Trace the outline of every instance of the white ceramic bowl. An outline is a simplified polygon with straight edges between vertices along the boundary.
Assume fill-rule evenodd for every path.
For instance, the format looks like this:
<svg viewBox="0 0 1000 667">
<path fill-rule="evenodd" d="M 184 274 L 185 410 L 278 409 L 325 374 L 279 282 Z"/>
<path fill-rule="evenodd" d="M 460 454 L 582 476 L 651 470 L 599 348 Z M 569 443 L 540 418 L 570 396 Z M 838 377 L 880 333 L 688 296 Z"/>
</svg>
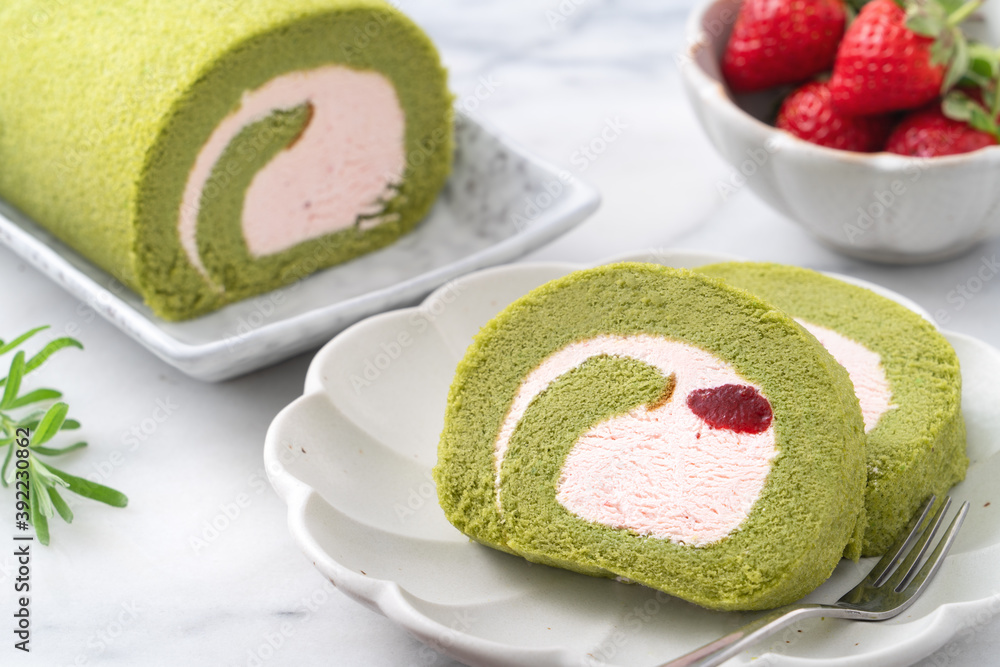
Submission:
<svg viewBox="0 0 1000 667">
<path fill-rule="evenodd" d="M 911 263 L 937 260 L 960 254 L 982 240 L 1000 235 L 1000 147 L 992 147 L 964 155 L 928 159 L 912 158 L 885 153 L 863 154 L 830 149 L 806 142 L 763 122 L 778 102 L 781 91 L 732 97 L 724 84 L 720 69 L 721 57 L 741 0 L 702 0 L 689 19 L 687 49 L 681 60 L 682 79 L 694 110 L 713 144 L 735 171 L 718 186 L 723 195 L 746 186 L 782 214 L 804 227 L 822 242 L 848 255 L 882 262 Z M 987 3 L 970 28 L 992 44 L 1000 44 L 1000 3 Z"/>
</svg>

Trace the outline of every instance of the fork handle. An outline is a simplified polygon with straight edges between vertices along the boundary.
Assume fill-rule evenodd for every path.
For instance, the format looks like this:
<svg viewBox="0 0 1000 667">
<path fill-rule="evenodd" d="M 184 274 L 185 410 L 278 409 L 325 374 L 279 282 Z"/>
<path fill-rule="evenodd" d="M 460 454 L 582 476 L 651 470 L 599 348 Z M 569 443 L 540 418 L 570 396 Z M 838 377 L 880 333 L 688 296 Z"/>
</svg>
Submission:
<svg viewBox="0 0 1000 667">
<path fill-rule="evenodd" d="M 831 616 L 837 614 L 828 606 L 813 604 L 800 604 L 783 607 L 766 614 L 722 637 L 670 662 L 664 664 L 659 667 L 713 667 L 721 664 L 752 645 L 772 635 L 783 628 L 802 619 L 824 615 Z"/>
</svg>

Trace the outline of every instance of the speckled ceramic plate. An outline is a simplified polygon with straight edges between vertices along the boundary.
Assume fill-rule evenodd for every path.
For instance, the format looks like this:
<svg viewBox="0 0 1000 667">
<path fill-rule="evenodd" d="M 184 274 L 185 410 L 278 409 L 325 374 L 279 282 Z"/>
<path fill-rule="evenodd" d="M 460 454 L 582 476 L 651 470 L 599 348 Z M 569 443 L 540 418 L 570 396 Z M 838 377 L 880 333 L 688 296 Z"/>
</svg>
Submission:
<svg viewBox="0 0 1000 667">
<path fill-rule="evenodd" d="M 275 488 L 288 504 L 291 533 L 312 561 L 340 590 L 382 613 L 431 646 L 470 665 L 653 667 L 705 643 L 752 619 L 752 614 L 711 612 L 646 588 L 545 567 L 472 543 L 448 523 L 438 506 L 431 475 L 449 387 L 456 365 L 478 328 L 508 303 L 538 285 L 583 266 L 560 264 L 518 264 L 477 272 L 436 291 L 419 307 L 378 315 L 348 329 L 323 348 L 309 368 L 304 395 L 279 414 L 268 432 L 265 448 L 266 467 Z M 878 624 L 827 619 L 803 623 L 731 662 L 735 665 L 877 667 L 912 664 L 944 644 L 959 631 L 972 631 L 1000 609 L 1000 512 L 995 481 L 1000 475 L 1000 427 L 999 352 L 960 333 L 945 333 L 960 355 L 964 376 L 964 412 L 967 419 L 971 465 L 967 480 L 953 489 L 955 500 L 973 503 L 966 524 L 936 581 L 904 616 Z M 828 581 L 806 600 L 833 603 L 874 563 L 869 559 L 856 564 L 845 560 Z M 690 267 L 728 257 L 665 253 L 629 258 Z"/>
<path fill-rule="evenodd" d="M 432 290 L 465 273 L 511 260 L 548 242 L 580 223 L 598 207 L 599 196 L 592 188 L 536 158 L 482 123 L 460 114 L 456 120 L 456 150 L 454 171 L 430 215 L 412 232 L 389 247 L 316 274 L 293 285 L 225 307 L 217 312 L 186 322 L 166 322 L 153 315 L 139 297 L 23 215 L 0 202 L 0 241 L 160 358 L 193 377 L 213 382 L 242 374 L 318 346 L 345 327 L 374 313 L 415 303 Z"/>
</svg>

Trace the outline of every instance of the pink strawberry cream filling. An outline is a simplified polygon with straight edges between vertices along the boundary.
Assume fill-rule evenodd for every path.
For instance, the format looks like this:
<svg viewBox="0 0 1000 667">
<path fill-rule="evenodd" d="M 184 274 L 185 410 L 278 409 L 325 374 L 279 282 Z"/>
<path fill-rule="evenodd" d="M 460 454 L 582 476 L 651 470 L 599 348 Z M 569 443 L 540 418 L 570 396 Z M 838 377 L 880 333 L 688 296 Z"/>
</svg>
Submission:
<svg viewBox="0 0 1000 667">
<path fill-rule="evenodd" d="M 832 330 L 801 320 L 796 320 L 805 328 L 827 349 L 837 362 L 847 370 L 860 404 L 866 432 L 871 431 L 886 412 L 896 407 L 892 403 L 892 393 L 879 355 L 859 343 Z"/>
<path fill-rule="evenodd" d="M 496 502 L 500 508 L 499 474 L 513 432 L 534 398 L 558 378 L 593 357 L 605 355 L 640 360 L 675 380 L 668 400 L 642 406 L 596 425 L 577 439 L 564 461 L 555 499 L 573 514 L 598 524 L 699 547 L 719 541 L 739 527 L 758 498 L 777 453 L 770 405 L 757 387 L 739 376 L 731 366 L 706 351 L 688 344 L 650 335 L 604 336 L 573 343 L 550 356 L 525 378 L 503 423 L 495 444 Z"/>
<path fill-rule="evenodd" d="M 244 93 L 240 107 L 221 121 L 201 150 L 190 173 L 184 190 L 178 226 L 181 243 L 191 263 L 206 275 L 197 247 L 197 222 L 201 199 L 213 193 L 205 188 L 216 162 L 241 130 L 281 110 L 289 110 L 308 103 L 313 113 L 300 137 L 255 174 L 245 196 L 242 217 L 243 236 L 252 257 L 277 253 L 301 242 L 353 226 L 361 216 L 376 216 L 393 193 L 392 186 L 401 182 L 405 166 L 405 116 L 391 82 L 379 73 L 331 65 L 279 76 L 255 90 Z"/>
</svg>

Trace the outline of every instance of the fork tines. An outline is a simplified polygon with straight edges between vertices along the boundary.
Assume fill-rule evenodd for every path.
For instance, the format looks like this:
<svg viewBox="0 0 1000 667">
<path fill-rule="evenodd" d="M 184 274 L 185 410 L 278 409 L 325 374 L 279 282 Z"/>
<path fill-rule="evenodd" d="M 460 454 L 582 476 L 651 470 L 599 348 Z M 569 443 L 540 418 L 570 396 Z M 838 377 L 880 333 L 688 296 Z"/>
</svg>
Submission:
<svg viewBox="0 0 1000 667">
<path fill-rule="evenodd" d="M 931 495 L 911 522 L 912 527 L 908 534 L 888 551 L 868 575 L 862 585 L 871 588 L 880 588 L 888 583 L 893 591 L 900 593 L 906 591 L 908 598 L 918 594 L 923 585 L 936 571 L 953 542 L 969 508 L 968 501 L 962 504 L 944 535 L 929 556 L 925 558 L 951 504 L 951 498 L 947 497 L 935 507 L 936 496 Z"/>
</svg>

